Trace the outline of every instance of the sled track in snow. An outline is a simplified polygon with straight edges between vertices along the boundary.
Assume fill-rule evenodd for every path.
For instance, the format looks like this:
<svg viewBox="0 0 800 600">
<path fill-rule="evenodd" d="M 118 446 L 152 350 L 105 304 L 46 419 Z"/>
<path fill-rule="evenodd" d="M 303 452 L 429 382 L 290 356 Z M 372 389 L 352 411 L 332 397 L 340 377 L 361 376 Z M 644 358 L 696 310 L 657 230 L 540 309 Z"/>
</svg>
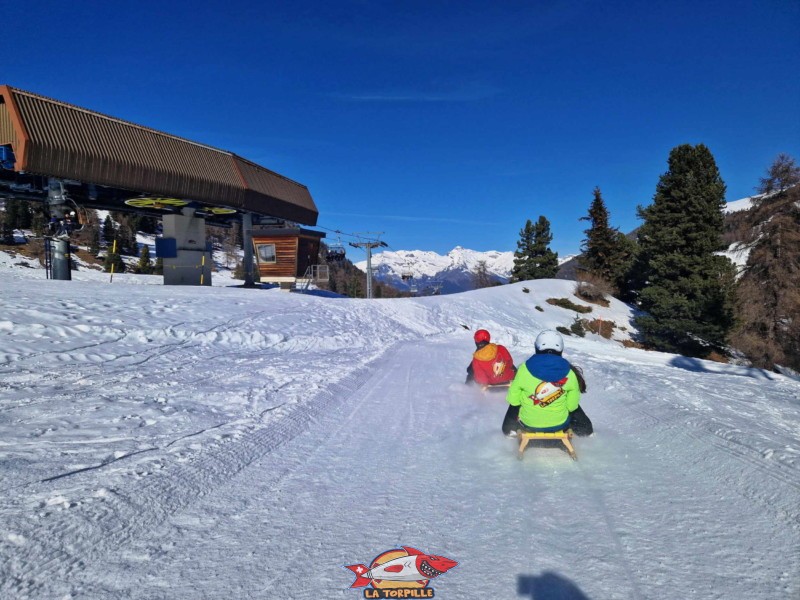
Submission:
<svg viewBox="0 0 800 600">
<path fill-rule="evenodd" d="M 596 484 L 590 473 L 581 463 L 577 461 L 576 465 L 581 475 L 587 483 L 587 490 L 594 500 L 597 511 L 601 516 L 602 521 L 615 549 L 615 555 L 630 585 L 631 598 L 639 600 L 645 597 L 641 588 L 641 581 L 637 575 L 629 557 L 631 552 L 622 542 L 615 520 L 609 511 L 608 504 Z"/>
<path fill-rule="evenodd" d="M 202 450 L 186 464 L 173 464 L 163 470 L 109 492 L 105 498 L 86 499 L 53 516 L 45 515 L 37 519 L 24 516 L 31 512 L 42 512 L 44 508 L 32 509 L 22 497 L 3 504 L 3 513 L 19 515 L 17 521 L 5 525 L 19 543 L 0 538 L 0 597 L 52 597 L 56 591 L 61 594 L 71 591 L 70 582 L 90 563 L 95 563 L 105 554 L 152 530 L 172 515 L 210 493 L 254 462 L 304 432 L 315 416 L 340 404 L 368 381 L 370 365 L 386 352 L 305 402 L 298 402 L 275 408 L 275 417 L 265 424 L 223 444 Z M 30 492 L 38 495 L 47 493 L 53 486 L 30 485 Z M 78 473 L 73 475 L 78 484 L 85 475 Z"/>
<path fill-rule="evenodd" d="M 777 508 L 767 494 L 769 489 L 777 484 L 786 487 L 790 496 L 800 492 L 800 472 L 788 465 L 777 461 L 768 461 L 758 449 L 733 439 L 727 437 L 707 426 L 708 420 L 704 419 L 689 418 L 683 406 L 675 406 L 678 411 L 675 419 L 665 418 L 646 409 L 632 396 L 625 392 L 624 378 L 622 373 L 613 373 L 614 383 L 611 389 L 622 391 L 617 400 L 624 402 L 626 409 L 637 415 L 637 428 L 647 431 L 647 435 L 670 440 L 671 447 L 681 447 L 674 440 L 685 436 L 705 447 L 721 452 L 763 478 L 765 486 L 761 489 L 757 489 L 753 486 L 745 490 L 740 487 L 735 476 L 729 473 L 724 476 L 739 492 L 763 505 L 795 526 L 800 524 L 797 516 Z M 589 364 L 600 364 L 595 360 L 586 359 Z M 710 393 L 704 387 L 704 393 Z"/>
<path fill-rule="evenodd" d="M 629 405 L 628 408 L 638 413 L 653 423 L 658 424 L 666 431 L 686 435 L 704 444 L 708 444 L 730 455 L 734 458 L 754 467 L 778 482 L 800 491 L 800 483 L 796 477 L 792 477 L 792 473 L 787 473 L 787 468 L 778 464 L 774 466 L 766 464 L 752 454 L 761 455 L 756 449 L 736 441 L 725 438 L 714 432 L 692 423 L 686 424 L 669 423 L 651 414 L 638 406 Z"/>
<path fill-rule="evenodd" d="M 641 416 L 652 425 L 658 425 L 660 430 L 655 434 L 664 438 L 674 438 L 685 436 L 697 441 L 703 446 L 710 446 L 740 463 L 749 467 L 762 476 L 771 481 L 766 488 L 756 491 L 756 487 L 742 488 L 731 474 L 724 476 L 739 493 L 759 503 L 795 527 L 800 526 L 800 516 L 778 508 L 764 491 L 771 489 L 769 485 L 777 483 L 790 488 L 796 497 L 800 491 L 800 481 L 788 469 L 777 464 L 771 465 L 753 454 L 760 455 L 756 449 L 725 438 L 714 432 L 692 423 L 671 423 L 629 402 L 626 407 Z"/>
</svg>

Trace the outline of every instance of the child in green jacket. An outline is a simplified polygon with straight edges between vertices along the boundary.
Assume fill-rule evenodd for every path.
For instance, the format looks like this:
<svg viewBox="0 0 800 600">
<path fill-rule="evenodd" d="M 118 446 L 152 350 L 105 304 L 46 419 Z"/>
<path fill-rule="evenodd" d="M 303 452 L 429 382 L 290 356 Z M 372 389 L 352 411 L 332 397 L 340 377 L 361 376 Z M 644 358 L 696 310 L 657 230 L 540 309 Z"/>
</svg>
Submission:
<svg viewBox="0 0 800 600">
<path fill-rule="evenodd" d="M 514 436 L 519 429 L 530 431 L 548 432 L 561 431 L 571 426 L 575 435 L 590 435 L 593 431 L 591 422 L 579 406 L 581 391 L 586 388 L 579 373 L 561 355 L 564 347 L 561 335 L 557 331 L 545 330 L 538 335 L 535 342 L 536 353 L 520 366 L 508 392 L 507 400 L 510 405 L 505 417 L 502 428 L 505 435 Z"/>
</svg>

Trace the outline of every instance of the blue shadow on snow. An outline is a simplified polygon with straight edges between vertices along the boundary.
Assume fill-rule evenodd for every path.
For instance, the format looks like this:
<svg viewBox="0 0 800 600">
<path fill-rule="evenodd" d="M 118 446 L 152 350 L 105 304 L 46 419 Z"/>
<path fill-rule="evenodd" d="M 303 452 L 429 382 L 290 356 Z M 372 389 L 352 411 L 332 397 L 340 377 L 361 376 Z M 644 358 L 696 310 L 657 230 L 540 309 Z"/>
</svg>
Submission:
<svg viewBox="0 0 800 600">
<path fill-rule="evenodd" d="M 538 576 L 519 575 L 517 583 L 517 594 L 532 600 L 591 600 L 572 581 L 556 573 L 547 571 Z"/>
<path fill-rule="evenodd" d="M 717 363 L 716 362 L 678 355 L 669 361 L 670 366 L 693 372 L 744 376 L 756 379 L 775 380 L 771 375 L 769 371 L 753 367 L 748 367 Z"/>
</svg>

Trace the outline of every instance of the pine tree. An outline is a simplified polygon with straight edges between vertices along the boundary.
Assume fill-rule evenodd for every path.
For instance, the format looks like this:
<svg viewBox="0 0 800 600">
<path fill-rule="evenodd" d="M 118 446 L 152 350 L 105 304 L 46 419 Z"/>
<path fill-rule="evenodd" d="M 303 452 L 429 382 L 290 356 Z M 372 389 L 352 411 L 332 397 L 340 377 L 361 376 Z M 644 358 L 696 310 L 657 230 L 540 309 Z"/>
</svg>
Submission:
<svg viewBox="0 0 800 600">
<path fill-rule="evenodd" d="M 10 234 L 11 238 L 11 241 L 6 243 L 13 244 L 13 230 L 17 228 L 19 209 L 19 202 L 14 199 L 7 199 L 4 204 L 3 222 L 6 239 Z"/>
<path fill-rule="evenodd" d="M 144 244 L 141 249 L 138 264 L 137 262 L 136 272 L 142 274 L 149 274 L 153 272 L 153 266 L 151 262 L 150 257 L 149 246 L 146 244 Z"/>
<path fill-rule="evenodd" d="M 738 285 L 736 301 L 737 328 L 732 337 L 733 345 L 746 354 L 755 366 L 771 369 L 780 364 L 800 371 L 800 299 L 800 184 L 800 169 L 791 157 L 780 155 L 768 170 L 767 177 L 761 179 L 760 193 L 767 195 L 754 204 L 752 209 L 744 213 L 749 231 L 745 241 L 751 249 Z"/>
<path fill-rule="evenodd" d="M 117 238 L 116 229 L 114 223 L 108 214 L 104 220 L 102 228 L 102 234 L 105 244 L 110 248 L 113 242 Z"/>
<path fill-rule="evenodd" d="M 31 228 L 33 232 L 36 237 L 43 237 L 45 230 L 47 222 L 45 215 L 41 210 L 33 210 L 32 213 L 31 224 Z"/>
<path fill-rule="evenodd" d="M 90 221 L 86 226 L 86 235 L 88 239 L 88 252 L 94 256 L 97 256 L 100 251 L 100 231 L 96 221 Z"/>
<path fill-rule="evenodd" d="M 352 298 L 358 298 L 365 297 L 364 288 L 365 290 L 365 280 L 363 283 L 361 277 L 355 274 L 347 280 L 345 288 L 346 292 L 346 295 Z"/>
<path fill-rule="evenodd" d="M 525 226 L 520 232 L 520 239 L 517 243 L 517 249 L 514 254 L 514 266 L 512 270 L 512 282 L 555 277 L 558 270 L 558 255 L 549 248 L 552 238 L 549 221 L 541 215 L 535 225 L 528 219 Z"/>
<path fill-rule="evenodd" d="M 0 215 L 0 244 L 12 245 L 15 243 L 13 229 L 10 225 L 10 220 L 7 212 L 2 212 Z"/>
<path fill-rule="evenodd" d="M 127 224 L 132 231 L 137 232 L 141 232 L 151 234 L 155 234 L 157 229 L 158 219 L 154 217 L 136 213 L 127 213 L 122 221 Z"/>
<path fill-rule="evenodd" d="M 21 221 L 21 228 L 25 229 L 29 229 L 32 227 L 33 223 L 34 210 L 30 202 L 22 200 L 24 201 L 20 201 L 22 206 L 20 215 Z"/>
<path fill-rule="evenodd" d="M 338 292 L 337 278 L 335 276 L 331 276 L 328 281 L 327 286 L 328 290 L 334 293 Z"/>
<path fill-rule="evenodd" d="M 121 256 L 119 252 L 112 252 L 110 248 L 105 260 L 104 267 L 105 272 L 110 272 L 113 265 L 114 273 L 121 273 L 125 271 L 125 264 L 122 260 Z"/>
<path fill-rule="evenodd" d="M 17 199 L 8 199 L 5 204 L 6 220 L 7 226 L 12 229 L 30 229 L 32 221 L 32 211 L 30 203 L 28 201 Z"/>
<path fill-rule="evenodd" d="M 132 256 L 138 256 L 139 252 L 139 248 L 136 239 L 136 232 L 127 223 L 120 226 L 119 233 L 120 252 L 125 255 Z"/>
<path fill-rule="evenodd" d="M 645 208 L 639 207 L 639 217 L 645 220 L 639 231 L 638 254 L 634 268 L 640 307 L 648 313 L 635 320 L 646 344 L 658 349 L 698 356 L 707 355 L 711 349 L 722 349 L 734 321 L 732 306 L 735 271 L 729 259 L 714 253 L 726 249 L 722 239 L 725 186 L 709 148 L 701 144 L 696 146 L 682 145 L 671 150 L 668 162 L 669 169 L 659 180 L 653 204 Z"/>
<path fill-rule="evenodd" d="M 581 249 L 583 254 L 580 258 L 581 265 L 584 270 L 610 284 L 618 290 L 624 286 L 624 278 L 629 267 L 632 254 L 631 245 L 625 237 L 618 229 L 609 226 L 609 214 L 599 188 L 594 188 L 594 197 L 589 209 L 588 216 L 580 218 L 591 223 L 590 228 L 585 231 L 586 237 L 583 242 Z"/>
</svg>

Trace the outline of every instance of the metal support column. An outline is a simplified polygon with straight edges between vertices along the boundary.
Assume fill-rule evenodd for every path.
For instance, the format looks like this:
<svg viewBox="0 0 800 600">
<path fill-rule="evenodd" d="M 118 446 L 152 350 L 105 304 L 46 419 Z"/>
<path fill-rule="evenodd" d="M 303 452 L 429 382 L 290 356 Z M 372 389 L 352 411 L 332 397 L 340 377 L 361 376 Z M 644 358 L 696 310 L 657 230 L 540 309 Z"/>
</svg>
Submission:
<svg viewBox="0 0 800 600">
<path fill-rule="evenodd" d="M 52 279 L 71 281 L 71 268 L 70 244 L 68 240 L 57 238 L 52 239 L 53 248 L 52 271 Z"/>
<path fill-rule="evenodd" d="M 366 295 L 367 299 L 372 299 L 372 279 L 371 252 L 372 248 L 383 247 L 387 247 L 387 243 L 375 240 L 377 241 L 362 242 L 356 243 L 351 242 L 350 245 L 354 247 L 360 247 L 365 248 L 367 255 L 367 273 L 366 282 L 367 286 Z"/>
<path fill-rule="evenodd" d="M 242 235 L 244 255 L 243 257 L 244 287 L 255 287 L 254 279 L 253 268 L 254 259 L 253 252 L 252 229 L 252 214 L 245 211 L 242 215 Z"/>
</svg>

